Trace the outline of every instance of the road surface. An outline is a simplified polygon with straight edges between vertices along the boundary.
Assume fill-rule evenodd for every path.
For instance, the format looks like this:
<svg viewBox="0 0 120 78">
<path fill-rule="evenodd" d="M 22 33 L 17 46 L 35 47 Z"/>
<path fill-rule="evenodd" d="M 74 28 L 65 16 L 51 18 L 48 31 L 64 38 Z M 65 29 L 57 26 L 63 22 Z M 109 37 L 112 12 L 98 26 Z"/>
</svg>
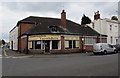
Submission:
<svg viewBox="0 0 120 78">
<path fill-rule="evenodd" d="M 77 54 L 73 54 L 51 55 L 40 55 L 40 57 L 28 58 L 3 58 L 2 61 L 2 75 L 5 76 L 118 76 L 118 54 L 99 55 L 94 55 L 90 56 L 87 54 L 88 55 L 78 53 Z"/>
</svg>

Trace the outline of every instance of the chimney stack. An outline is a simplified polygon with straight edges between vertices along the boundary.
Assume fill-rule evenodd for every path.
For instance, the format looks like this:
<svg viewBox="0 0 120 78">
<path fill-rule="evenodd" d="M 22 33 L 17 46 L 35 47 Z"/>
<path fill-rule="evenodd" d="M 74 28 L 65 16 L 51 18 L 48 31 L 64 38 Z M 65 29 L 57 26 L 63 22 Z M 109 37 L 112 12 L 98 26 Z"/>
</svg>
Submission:
<svg viewBox="0 0 120 78">
<path fill-rule="evenodd" d="M 63 28 L 67 29 L 65 28 L 67 28 L 66 23 L 66 13 L 63 9 L 61 15 L 61 26 L 63 26 Z"/>
<path fill-rule="evenodd" d="M 100 15 L 98 10 L 97 12 L 95 12 L 94 16 L 94 20 L 100 19 Z"/>
</svg>

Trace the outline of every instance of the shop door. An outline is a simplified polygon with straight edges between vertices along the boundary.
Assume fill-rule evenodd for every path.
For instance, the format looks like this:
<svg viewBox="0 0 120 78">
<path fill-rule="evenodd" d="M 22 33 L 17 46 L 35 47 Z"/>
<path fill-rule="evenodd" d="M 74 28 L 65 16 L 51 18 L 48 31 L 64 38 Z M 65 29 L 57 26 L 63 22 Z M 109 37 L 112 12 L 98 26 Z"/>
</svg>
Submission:
<svg viewBox="0 0 120 78">
<path fill-rule="evenodd" d="M 47 40 L 45 42 L 45 50 L 46 54 L 48 52 L 50 52 L 50 42 L 51 41 Z"/>
</svg>

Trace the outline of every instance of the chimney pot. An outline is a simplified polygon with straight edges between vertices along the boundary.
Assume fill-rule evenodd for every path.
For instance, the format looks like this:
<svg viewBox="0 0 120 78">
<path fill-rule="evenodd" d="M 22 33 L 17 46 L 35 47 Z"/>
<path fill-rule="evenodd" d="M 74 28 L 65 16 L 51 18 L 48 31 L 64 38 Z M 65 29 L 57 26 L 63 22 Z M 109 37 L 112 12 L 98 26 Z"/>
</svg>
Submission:
<svg viewBox="0 0 120 78">
<path fill-rule="evenodd" d="M 98 11 L 94 13 L 94 20 L 100 19 L 100 16 L 99 11 Z"/>
</svg>

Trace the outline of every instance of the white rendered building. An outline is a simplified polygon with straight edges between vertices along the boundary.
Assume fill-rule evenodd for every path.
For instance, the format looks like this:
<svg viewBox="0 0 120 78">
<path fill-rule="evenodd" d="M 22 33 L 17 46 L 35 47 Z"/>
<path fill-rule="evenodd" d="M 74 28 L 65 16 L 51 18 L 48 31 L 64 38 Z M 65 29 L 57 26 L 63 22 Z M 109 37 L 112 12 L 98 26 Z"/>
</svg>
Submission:
<svg viewBox="0 0 120 78">
<path fill-rule="evenodd" d="M 9 36 L 10 48 L 12 50 L 18 50 L 18 27 L 16 26 L 9 32 Z"/>
<path fill-rule="evenodd" d="M 100 17 L 99 11 L 95 13 L 93 22 L 90 24 L 87 25 L 89 26 L 93 29 L 97 31 L 97 32 L 108 36 L 107 39 L 107 43 L 114 44 L 112 45 L 118 44 L 118 36 L 119 26 L 120 22 L 118 20 L 114 20 L 106 18 L 102 19 Z"/>
<path fill-rule="evenodd" d="M 118 44 L 120 44 L 120 26 L 119 24 L 118 36 Z"/>
<path fill-rule="evenodd" d="M 118 3 L 118 18 L 120 21 L 120 0 Z M 119 23 L 118 35 L 118 44 L 120 44 L 120 25 Z"/>
</svg>

